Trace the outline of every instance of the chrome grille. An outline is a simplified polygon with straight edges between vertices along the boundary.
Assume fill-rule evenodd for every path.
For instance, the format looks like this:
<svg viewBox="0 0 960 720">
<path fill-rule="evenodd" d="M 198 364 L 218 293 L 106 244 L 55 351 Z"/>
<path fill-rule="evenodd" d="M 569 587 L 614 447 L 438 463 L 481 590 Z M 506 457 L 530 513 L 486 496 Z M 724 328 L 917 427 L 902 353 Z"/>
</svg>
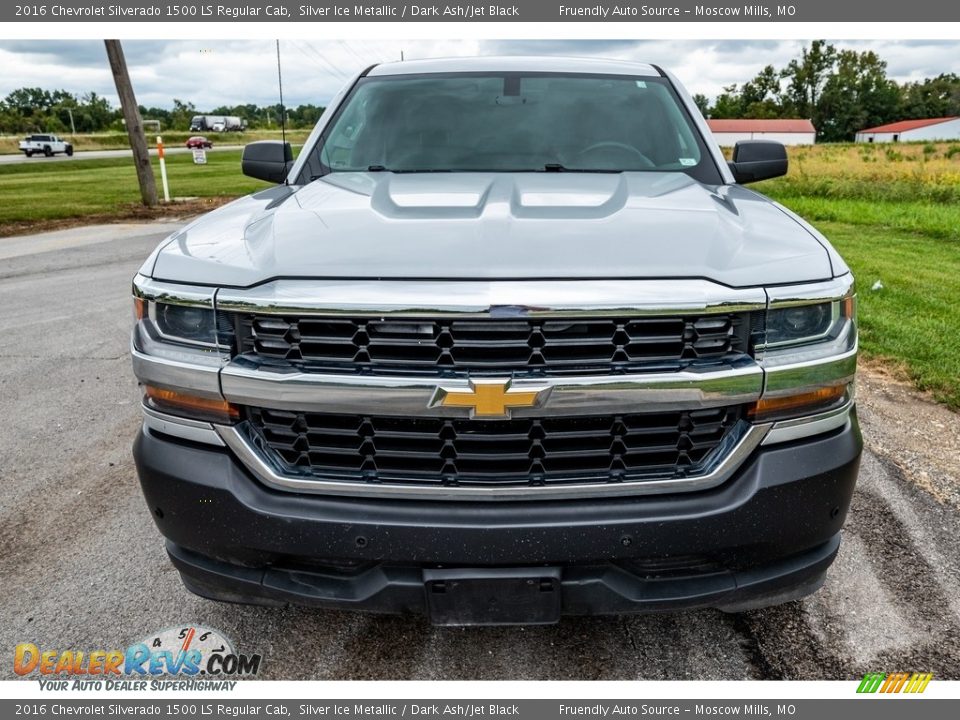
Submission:
<svg viewBox="0 0 960 720">
<path fill-rule="evenodd" d="M 563 417 L 499 420 L 388 417 L 294 412 L 248 407 L 247 418 L 259 446 L 287 473 L 379 483 L 399 482 L 456 485 L 500 484 L 541 485 L 579 481 L 612 482 L 648 477 L 682 477 L 701 468 L 742 415 L 739 407 L 610 416 Z"/>
<path fill-rule="evenodd" d="M 265 315 L 241 315 L 237 322 L 239 351 L 259 358 L 333 372 L 422 373 L 445 374 L 470 373 L 552 374 L 625 372 L 642 365 L 675 365 L 698 360 L 718 359 L 748 352 L 750 325 L 748 314 L 724 314 L 689 317 L 530 319 L 452 319 L 297 317 Z"/>
</svg>

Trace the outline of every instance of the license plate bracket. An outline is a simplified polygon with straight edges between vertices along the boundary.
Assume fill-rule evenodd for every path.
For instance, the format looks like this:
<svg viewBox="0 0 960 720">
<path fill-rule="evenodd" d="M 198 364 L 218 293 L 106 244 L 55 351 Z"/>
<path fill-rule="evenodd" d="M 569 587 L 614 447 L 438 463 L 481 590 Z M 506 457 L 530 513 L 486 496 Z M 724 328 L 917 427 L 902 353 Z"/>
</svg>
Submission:
<svg viewBox="0 0 960 720">
<path fill-rule="evenodd" d="M 502 569 L 424 569 L 424 584 L 430 618 L 435 625 L 449 626 L 486 625 L 554 624 L 559 621 L 561 608 L 560 568 L 508 568 Z"/>
</svg>

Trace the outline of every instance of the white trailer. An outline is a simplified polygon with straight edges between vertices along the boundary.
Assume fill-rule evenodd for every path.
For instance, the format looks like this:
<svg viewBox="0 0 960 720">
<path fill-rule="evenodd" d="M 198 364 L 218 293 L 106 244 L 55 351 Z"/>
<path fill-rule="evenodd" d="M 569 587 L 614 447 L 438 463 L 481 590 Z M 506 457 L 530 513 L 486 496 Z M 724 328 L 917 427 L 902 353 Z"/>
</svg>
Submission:
<svg viewBox="0 0 960 720">
<path fill-rule="evenodd" d="M 191 118 L 190 131 L 204 131 L 219 132 L 242 131 L 246 125 L 243 119 L 238 116 L 208 115 L 198 115 Z"/>
</svg>

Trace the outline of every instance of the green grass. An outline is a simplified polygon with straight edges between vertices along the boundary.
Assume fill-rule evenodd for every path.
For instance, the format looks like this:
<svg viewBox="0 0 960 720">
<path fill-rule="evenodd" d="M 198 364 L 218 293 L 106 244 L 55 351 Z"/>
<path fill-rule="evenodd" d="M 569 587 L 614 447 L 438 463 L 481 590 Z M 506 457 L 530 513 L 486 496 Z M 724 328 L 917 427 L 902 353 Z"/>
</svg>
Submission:
<svg viewBox="0 0 960 720">
<path fill-rule="evenodd" d="M 857 280 L 861 348 L 865 357 L 888 361 L 904 368 L 915 385 L 955 410 L 960 410 L 960 335 L 956 328 L 960 303 L 960 242 L 873 226 L 814 220 L 814 224 L 828 237 L 850 266 Z M 878 290 L 870 289 L 878 279 L 884 287 Z"/>
<path fill-rule="evenodd" d="M 905 200 L 901 202 L 835 199 L 794 195 L 777 192 L 775 188 L 757 187 L 760 191 L 773 197 L 806 219 L 831 222 L 917 234 L 955 242 L 960 241 L 960 203 L 935 203 Z"/>
<path fill-rule="evenodd" d="M 796 194 L 796 188 L 774 180 L 757 188 L 789 207 L 821 230 L 846 260 L 857 280 L 861 347 L 864 357 L 891 362 L 904 369 L 914 384 L 954 410 L 960 410 L 960 334 L 955 330 L 960 310 L 960 202 L 933 203 L 905 194 L 902 201 L 835 198 Z M 871 289 L 878 279 L 884 287 L 875 291 Z"/>
<path fill-rule="evenodd" d="M 889 188 L 863 188 L 834 197 L 825 192 L 821 181 L 793 177 L 756 186 L 816 225 L 836 246 L 858 278 L 861 338 L 864 356 L 891 362 L 905 369 L 915 384 L 955 410 L 960 410 L 960 334 L 956 329 L 960 305 L 960 202 L 932 202 L 920 182 L 905 181 L 887 168 L 883 171 L 902 187 L 897 201 L 889 198 Z M 101 219 L 136 209 L 139 198 L 135 172 L 129 159 L 109 159 L 0 165 L 0 234 L 24 223 L 86 217 Z M 233 197 L 264 188 L 266 184 L 240 175 L 239 152 L 208 153 L 208 165 L 195 167 L 189 155 L 169 156 L 167 166 L 173 196 Z M 848 162 L 837 162 L 843 184 L 852 188 Z M 861 179 L 864 185 L 883 184 L 883 178 Z M 882 291 L 870 290 L 876 279 L 884 284 Z M 817 159 L 822 165 L 831 162 L 830 155 Z M 874 157 L 884 157 L 879 151 L 871 150 Z"/>
<path fill-rule="evenodd" d="M 0 165 L 0 234 L 4 224 L 105 215 L 129 208 L 140 200 L 135 168 L 129 158 L 112 159 L 25 163 Z M 166 162 L 171 195 L 175 197 L 206 197 L 242 195 L 267 187 L 266 183 L 243 176 L 240 172 L 240 151 L 208 152 L 206 165 L 193 165 L 191 154 L 169 155 Z M 153 162 L 158 191 L 162 198 L 162 188 L 157 163 Z"/>
</svg>

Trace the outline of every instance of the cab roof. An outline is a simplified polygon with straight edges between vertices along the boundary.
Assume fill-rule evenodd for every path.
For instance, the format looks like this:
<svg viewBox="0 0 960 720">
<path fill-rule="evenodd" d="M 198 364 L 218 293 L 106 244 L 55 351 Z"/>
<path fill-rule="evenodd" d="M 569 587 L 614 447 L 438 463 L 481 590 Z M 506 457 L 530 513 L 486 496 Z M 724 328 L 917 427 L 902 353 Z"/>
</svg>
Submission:
<svg viewBox="0 0 960 720">
<path fill-rule="evenodd" d="M 659 77 L 663 74 L 655 67 L 649 64 L 610 59 L 540 56 L 495 56 L 491 57 L 460 57 L 402 61 L 375 65 L 366 76 L 387 76 L 417 74 L 470 72 L 550 72 L 619 75 L 638 77 Z"/>
</svg>

